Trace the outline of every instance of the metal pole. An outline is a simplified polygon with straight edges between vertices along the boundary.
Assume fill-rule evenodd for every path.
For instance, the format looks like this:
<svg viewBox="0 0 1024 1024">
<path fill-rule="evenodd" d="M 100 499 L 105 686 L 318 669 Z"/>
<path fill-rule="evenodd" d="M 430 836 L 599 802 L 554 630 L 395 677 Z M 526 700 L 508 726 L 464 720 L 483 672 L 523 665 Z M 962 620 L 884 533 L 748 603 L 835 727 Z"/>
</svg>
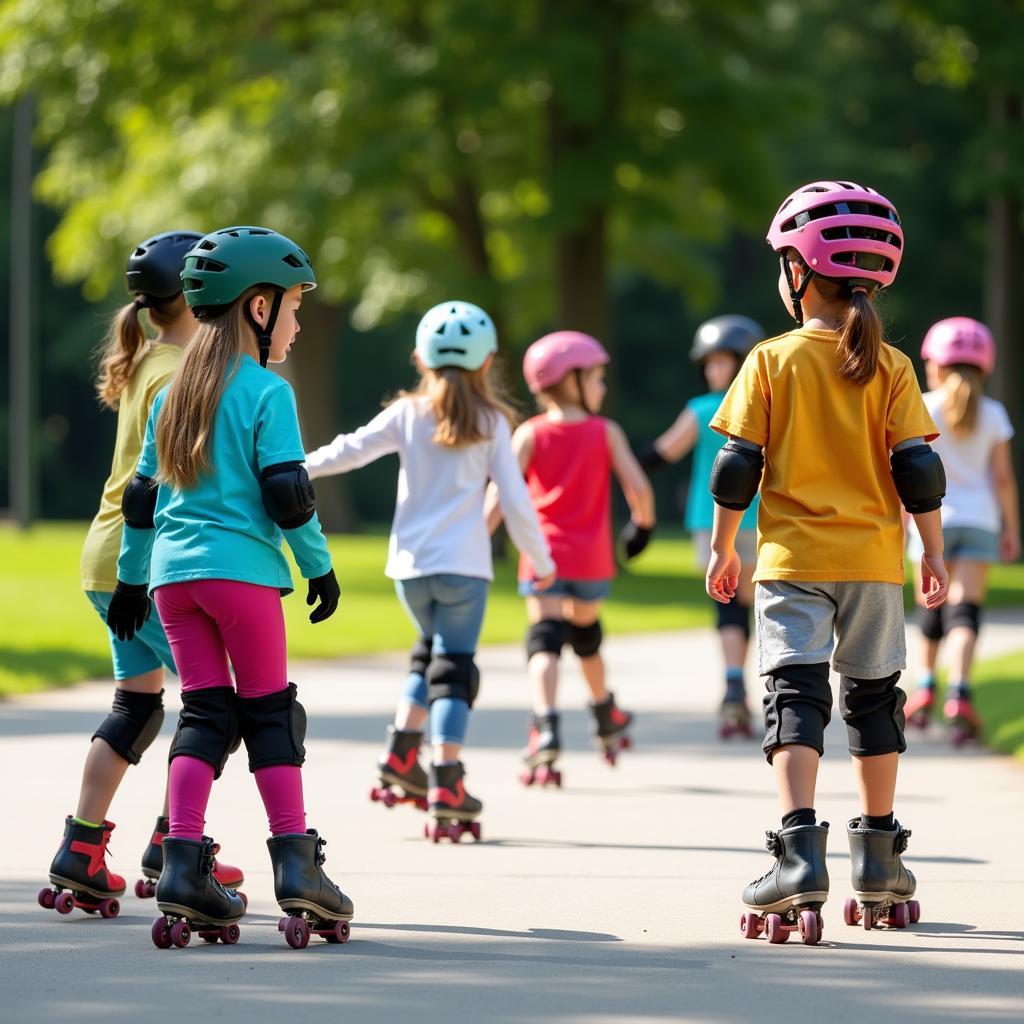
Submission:
<svg viewBox="0 0 1024 1024">
<path fill-rule="evenodd" d="M 32 100 L 24 96 L 15 105 L 12 142 L 12 173 L 10 259 L 10 381 L 9 489 L 13 518 L 22 529 L 30 525 L 35 509 L 36 470 L 34 429 L 34 348 L 32 334 L 32 152 Z"/>
</svg>

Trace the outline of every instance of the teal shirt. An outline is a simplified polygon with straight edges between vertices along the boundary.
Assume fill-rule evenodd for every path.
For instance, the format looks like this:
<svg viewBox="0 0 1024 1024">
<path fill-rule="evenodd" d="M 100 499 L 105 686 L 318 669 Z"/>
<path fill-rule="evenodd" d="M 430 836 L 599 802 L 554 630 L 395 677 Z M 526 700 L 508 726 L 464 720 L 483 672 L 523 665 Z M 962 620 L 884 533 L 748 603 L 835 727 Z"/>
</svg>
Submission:
<svg viewBox="0 0 1024 1024">
<path fill-rule="evenodd" d="M 281 549 L 282 538 L 287 539 L 304 578 L 316 578 L 331 570 L 331 561 L 317 515 L 297 529 L 282 531 L 268 516 L 263 506 L 259 476 L 263 469 L 282 462 L 305 461 L 293 391 L 288 383 L 247 356 L 241 356 L 235 373 L 231 369 L 215 415 L 210 452 L 211 471 L 204 473 L 194 487 L 182 490 L 159 486 L 153 531 L 124 526 L 117 578 L 126 583 L 149 584 L 151 590 L 169 583 L 203 579 L 228 579 L 276 588 L 287 594 L 292 590 L 291 574 Z M 155 478 L 158 466 L 155 436 L 157 419 L 167 393 L 166 387 L 155 399 L 149 418 L 137 473 Z"/>
<path fill-rule="evenodd" d="M 685 525 L 690 532 L 709 531 L 713 528 L 714 504 L 709 487 L 713 465 L 718 453 L 727 441 L 726 437 L 712 430 L 709 425 L 726 392 L 720 391 L 697 396 L 684 407 L 694 415 L 697 426 L 697 441 L 694 449 L 691 482 L 687 502 Z M 759 498 L 755 497 L 751 505 L 745 512 L 740 525 L 740 530 L 756 530 Z"/>
</svg>

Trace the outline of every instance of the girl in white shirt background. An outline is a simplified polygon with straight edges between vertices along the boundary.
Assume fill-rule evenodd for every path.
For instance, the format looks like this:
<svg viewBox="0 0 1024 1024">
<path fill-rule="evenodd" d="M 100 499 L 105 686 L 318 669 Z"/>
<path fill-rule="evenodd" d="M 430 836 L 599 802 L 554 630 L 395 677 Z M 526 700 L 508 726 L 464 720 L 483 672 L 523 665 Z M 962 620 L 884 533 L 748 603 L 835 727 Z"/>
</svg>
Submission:
<svg viewBox="0 0 1024 1024">
<path fill-rule="evenodd" d="M 1000 560 L 1014 562 L 1020 554 L 1018 489 L 1013 470 L 1010 443 L 1014 431 L 1004 406 L 983 393 L 983 382 L 995 365 L 995 342 L 986 325 L 965 316 L 939 320 L 928 330 L 921 349 L 929 389 L 923 399 L 941 433 L 933 445 L 945 468 L 948 486 L 941 510 L 946 562 L 950 577 L 948 604 L 939 609 L 921 611 L 921 679 L 905 708 L 908 721 L 922 728 L 928 724 L 934 704 L 935 672 L 940 646 L 945 638 L 949 663 L 949 683 L 944 715 L 951 728 L 952 741 L 958 745 L 977 734 L 981 724 L 972 704 L 969 682 L 990 564 Z M 911 555 L 920 555 L 921 542 L 915 531 L 911 536 Z"/>
<path fill-rule="evenodd" d="M 421 377 L 416 390 L 402 393 L 368 424 L 306 455 L 310 478 L 351 471 L 392 453 L 401 457 L 386 573 L 394 581 L 398 597 L 421 637 L 413 649 L 406 688 L 378 766 L 383 790 L 374 790 L 373 799 L 427 802 L 434 822 L 425 831 L 435 842 L 443 836 L 457 840 L 466 829 L 479 839 L 480 800 L 465 791 L 461 755 L 470 710 L 479 687 L 479 674 L 474 659 L 493 573 L 490 539 L 484 513 L 484 496 L 489 479 L 497 486 L 511 539 L 536 565 L 538 589 L 552 584 L 556 572 L 511 445 L 512 410 L 496 390 L 491 371 L 498 340 L 494 326 L 486 312 L 469 303 L 450 300 L 426 312 L 417 329 L 414 360 Z M 429 779 L 418 761 L 419 746 L 429 717 L 433 755 Z"/>
</svg>

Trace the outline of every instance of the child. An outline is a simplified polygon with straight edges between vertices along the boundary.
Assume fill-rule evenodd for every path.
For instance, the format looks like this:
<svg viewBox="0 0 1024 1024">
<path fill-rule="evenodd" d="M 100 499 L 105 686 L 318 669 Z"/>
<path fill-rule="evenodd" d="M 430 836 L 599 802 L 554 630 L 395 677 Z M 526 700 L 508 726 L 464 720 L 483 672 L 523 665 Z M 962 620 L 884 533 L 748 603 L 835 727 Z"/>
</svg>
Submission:
<svg viewBox="0 0 1024 1024">
<path fill-rule="evenodd" d="M 406 691 L 378 765 L 382 790 L 374 790 L 374 798 L 394 802 L 393 786 L 413 800 L 427 795 L 434 824 L 426 832 L 435 842 L 444 835 L 457 840 L 465 827 L 478 839 L 482 802 L 465 791 L 461 755 L 470 711 L 479 687 L 479 673 L 474 660 L 493 571 L 490 545 L 484 514 L 484 497 L 488 480 L 493 480 L 506 504 L 512 539 L 534 559 L 540 589 L 553 582 L 554 564 L 541 534 L 510 445 L 512 411 L 496 390 L 492 367 L 498 339 L 489 315 L 469 302 L 443 302 L 424 315 L 417 329 L 414 359 L 421 378 L 415 392 L 404 392 L 372 421 L 352 434 L 344 434 L 306 457 L 312 478 L 356 469 L 388 454 L 399 453 L 398 495 L 385 570 L 421 638 L 413 650 Z M 423 727 L 429 716 L 433 749 L 429 781 L 417 759 Z"/>
<path fill-rule="evenodd" d="M 914 877 L 900 860 L 909 834 L 892 816 L 899 754 L 905 749 L 902 691 L 896 685 L 905 662 L 901 502 L 915 518 L 924 543 L 920 574 L 927 607 L 944 602 L 947 584 L 939 509 L 945 485 L 941 461 L 926 442 L 937 436 L 907 357 L 888 345 L 872 299 L 895 278 L 902 254 L 903 235 L 896 209 L 877 192 L 848 182 L 816 182 L 793 192 L 776 213 L 767 238 L 780 259 L 779 295 L 801 328 L 764 342 L 751 352 L 711 424 L 730 439 L 716 459 L 710 486 L 717 505 L 706 585 L 710 596 L 723 603 L 735 594 L 741 565 L 734 542 L 743 513 L 760 487 L 756 605 L 760 673 L 766 677 L 764 749 L 773 768 L 782 810 L 782 830 L 769 833 L 768 849 L 777 859 L 770 871 L 745 888 L 742 929 L 747 938 L 767 929 L 769 942 L 784 941 L 797 926 L 805 943 L 815 944 L 821 936 L 821 909 L 830 889 L 825 860 L 828 823 L 817 824 L 814 796 L 825 727 L 832 713 L 829 660 L 841 676 L 840 709 L 847 728 L 863 813 L 848 823 L 855 897 L 845 908 L 846 923 L 905 925 L 918 916 Z"/>
<path fill-rule="evenodd" d="M 153 940 L 159 948 L 188 944 L 191 925 L 199 925 L 204 936 L 236 942 L 245 901 L 211 875 L 213 841 L 202 834 L 212 784 L 241 739 L 267 812 L 276 899 L 289 916 L 281 925 L 291 946 L 304 947 L 312 929 L 336 942 L 346 939 L 354 905 L 323 872 L 322 838 L 306 827 L 300 766 L 304 760 L 305 713 L 288 678 L 281 596 L 292 591 L 291 575 L 280 549 L 283 532 L 309 585 L 307 604 L 319 602 L 309 618 L 316 623 L 334 614 L 340 594 L 302 463 L 304 456 L 291 387 L 265 366 L 285 360 L 299 330 L 296 316 L 304 291 L 316 286 L 307 256 L 291 240 L 264 228 L 235 226 L 208 234 L 186 254 L 182 276 L 185 298 L 200 324 L 171 384 L 155 400 L 139 465 L 123 496 L 124 527 L 117 582 L 107 621 L 121 639 L 131 639 L 148 620 L 151 590 L 181 678 L 183 705 L 170 755 L 169 790 L 170 833 L 163 843 L 164 866 L 155 897 L 164 916 L 154 921 Z"/>
<path fill-rule="evenodd" d="M 706 567 L 711 551 L 710 543 L 714 505 L 707 484 L 715 458 L 727 440 L 710 428 L 710 422 L 751 348 L 765 337 L 761 326 L 746 316 L 728 315 L 708 320 L 698 328 L 689 357 L 700 365 L 710 391 L 689 401 L 671 428 L 639 452 L 640 465 L 649 471 L 677 462 L 693 449 L 694 459 L 684 525 L 694 538 L 699 564 Z M 735 733 L 751 736 L 751 718 L 746 698 L 744 671 L 751 632 L 750 614 L 753 601 L 752 576 L 756 550 L 757 501 L 756 497 L 742 518 L 735 544 L 743 565 L 736 594 L 728 604 L 715 603 L 719 636 L 725 664 L 725 691 L 721 707 L 720 737 L 727 738 Z"/>
<path fill-rule="evenodd" d="M 567 641 L 578 657 L 590 693 L 594 735 L 612 765 L 618 751 L 628 746 L 627 730 L 634 716 L 618 707 L 605 681 L 600 610 L 615 572 L 610 513 L 610 476 L 614 472 L 625 494 L 632 517 L 622 536 L 626 557 L 633 558 L 646 547 L 655 524 L 653 492 L 619 425 L 598 415 L 606 390 L 604 378 L 609 356 L 597 340 L 577 331 L 558 331 L 531 344 L 524 357 L 525 380 L 545 411 L 520 425 L 513 438 L 513 445 L 557 567 L 558 582 L 543 594 L 534 581 L 537 571 L 528 551 L 520 553 L 519 590 L 526 600 L 528 618 L 527 651 L 533 710 L 521 781 L 561 784 L 561 775 L 554 767 L 560 752 L 559 717 L 557 709 L 558 660 Z M 495 507 L 490 518 L 495 527 L 501 514 Z"/>
<path fill-rule="evenodd" d="M 948 486 L 942 512 L 944 542 L 949 561 L 951 603 L 947 609 L 924 609 L 921 616 L 922 650 L 922 679 L 906 706 L 907 719 L 920 727 L 927 725 L 934 700 L 934 674 L 940 643 L 947 634 L 951 660 L 948 697 L 944 710 L 956 745 L 977 734 L 980 724 L 971 702 L 969 681 L 989 566 L 1000 558 L 1013 562 L 1020 554 L 1018 494 L 1009 442 L 1014 432 L 1004 406 L 983 394 L 983 379 L 992 372 L 995 359 L 995 343 L 987 326 L 967 317 L 955 317 L 934 323 L 925 336 L 922 352 L 929 389 L 923 399 L 943 435 L 935 446 L 946 468 Z M 920 538 L 914 533 L 910 549 L 920 552 Z"/>
<path fill-rule="evenodd" d="M 118 412 L 114 455 L 97 514 L 88 531 L 81 557 L 82 590 L 104 620 L 117 579 L 116 564 L 122 536 L 121 497 L 138 461 L 147 419 L 154 397 L 170 379 L 196 326 L 181 294 L 180 272 L 185 253 L 203 236 L 191 231 L 170 231 L 149 238 L 134 248 L 127 261 L 126 286 L 133 299 L 113 319 L 100 363 L 96 387 L 100 403 Z M 163 721 L 163 670 L 176 671 L 160 621 L 153 619 L 131 641 L 121 641 L 108 630 L 116 686 L 112 710 L 95 732 L 86 758 L 76 813 L 66 818 L 64 838 L 50 868 L 50 880 L 57 890 L 41 889 L 39 904 L 67 912 L 75 905 L 98 905 L 103 916 L 115 916 L 126 880 L 109 870 L 104 859 L 113 825 L 105 816 L 129 765 L 135 764 L 156 737 Z M 161 841 L 168 830 L 165 805 L 141 864 L 146 881 L 138 880 L 135 891 L 139 897 L 151 896 L 162 868 Z M 214 871 L 223 884 L 236 887 L 245 880 L 237 868 L 218 863 Z M 138 314 L 144 309 L 155 335 L 150 341 Z M 71 893 L 58 896 L 63 887 Z"/>
</svg>

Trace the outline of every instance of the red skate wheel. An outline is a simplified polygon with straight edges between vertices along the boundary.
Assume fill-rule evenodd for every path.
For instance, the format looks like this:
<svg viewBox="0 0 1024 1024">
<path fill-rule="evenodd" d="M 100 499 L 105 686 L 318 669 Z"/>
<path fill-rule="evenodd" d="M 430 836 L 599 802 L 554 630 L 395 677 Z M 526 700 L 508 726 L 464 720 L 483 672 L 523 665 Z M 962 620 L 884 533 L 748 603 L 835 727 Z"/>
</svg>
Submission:
<svg viewBox="0 0 1024 1024">
<path fill-rule="evenodd" d="M 75 901 L 73 895 L 69 892 L 60 892 L 55 898 L 54 907 L 59 914 L 66 915 L 71 913 L 75 905 Z"/>
<path fill-rule="evenodd" d="M 154 920 L 151 930 L 151 934 L 152 940 L 155 946 L 160 949 L 167 949 L 171 948 L 172 943 L 167 922 L 165 917 L 161 916 Z"/>
<path fill-rule="evenodd" d="M 109 919 L 118 916 L 120 909 L 120 905 L 118 899 L 114 898 L 109 898 L 100 902 L 98 909 L 102 918 Z"/>
<path fill-rule="evenodd" d="M 777 914 L 768 914 L 765 918 L 765 930 L 769 944 L 779 944 L 784 943 L 788 940 L 789 932 L 784 925 L 781 916 Z"/>
<path fill-rule="evenodd" d="M 144 879 L 140 879 L 136 881 L 134 890 L 136 898 L 141 899 L 147 899 L 152 895 L 148 890 L 148 882 Z"/>
<path fill-rule="evenodd" d="M 843 914 L 845 923 L 850 926 L 854 926 L 860 923 L 860 916 L 858 904 L 856 898 L 847 898 L 844 903 Z"/>
<path fill-rule="evenodd" d="M 309 928 L 305 920 L 300 916 L 290 916 L 287 920 L 284 930 L 286 941 L 291 948 L 302 949 L 308 945 L 310 934 Z"/>
<path fill-rule="evenodd" d="M 40 890 L 37 896 L 37 901 L 42 908 L 50 910 L 54 909 L 56 896 L 54 890 L 50 888 L 45 888 Z"/>
<path fill-rule="evenodd" d="M 428 825 L 427 833 L 432 843 L 437 844 L 441 838 L 442 830 L 440 825 L 435 822 L 432 827 Z"/>
<path fill-rule="evenodd" d="M 524 769 L 519 776 L 519 780 L 522 785 L 528 787 L 533 785 L 535 780 L 535 776 L 533 772 Z"/>
<path fill-rule="evenodd" d="M 754 939 L 758 938 L 762 930 L 762 922 L 758 914 L 746 912 L 741 915 L 740 924 L 740 931 L 743 938 L 748 939 Z"/>
<path fill-rule="evenodd" d="M 191 939 L 191 929 L 188 923 L 182 919 L 172 924 L 169 931 L 171 944 L 179 948 L 185 948 L 189 943 Z"/>
<path fill-rule="evenodd" d="M 921 909 L 919 901 L 911 900 L 907 902 L 910 924 L 917 924 L 920 920 Z"/>
<path fill-rule="evenodd" d="M 620 743 L 619 750 L 628 750 L 633 748 L 633 742 L 630 736 L 624 736 Z"/>
<path fill-rule="evenodd" d="M 889 922 L 891 926 L 902 930 L 910 925 L 910 914 L 909 909 L 906 903 L 900 903 L 894 905 L 890 911 Z"/>
<path fill-rule="evenodd" d="M 821 936 L 818 921 L 818 915 L 813 910 L 802 910 L 799 915 L 798 924 L 801 939 L 805 945 L 817 945 Z"/>
<path fill-rule="evenodd" d="M 381 798 L 381 792 L 376 786 L 370 789 L 369 798 L 371 802 L 378 802 Z"/>
<path fill-rule="evenodd" d="M 448 834 L 450 840 L 455 843 L 459 843 L 462 837 L 468 830 L 466 826 L 460 822 L 454 824 L 449 827 Z"/>
<path fill-rule="evenodd" d="M 874 917 L 873 908 L 870 906 L 864 906 L 861 911 L 862 917 L 862 923 L 865 930 L 871 930 L 875 922 Z"/>
<path fill-rule="evenodd" d="M 424 798 L 420 797 L 415 800 L 415 807 L 421 811 L 426 812 L 428 809 L 428 801 Z"/>
<path fill-rule="evenodd" d="M 336 921 L 330 931 L 326 931 L 322 933 L 327 942 L 333 944 L 344 943 L 348 941 L 350 934 L 350 926 L 348 921 Z"/>
<path fill-rule="evenodd" d="M 240 936 L 240 928 L 236 923 L 220 928 L 219 937 L 222 943 L 227 944 L 236 944 Z"/>
<path fill-rule="evenodd" d="M 470 824 L 469 830 L 474 840 L 477 842 L 481 841 L 482 831 L 480 823 L 475 821 Z"/>
<path fill-rule="evenodd" d="M 286 926 L 289 919 L 288 917 L 283 917 L 279 919 L 278 926 L 278 931 L 283 932 Z"/>
</svg>

